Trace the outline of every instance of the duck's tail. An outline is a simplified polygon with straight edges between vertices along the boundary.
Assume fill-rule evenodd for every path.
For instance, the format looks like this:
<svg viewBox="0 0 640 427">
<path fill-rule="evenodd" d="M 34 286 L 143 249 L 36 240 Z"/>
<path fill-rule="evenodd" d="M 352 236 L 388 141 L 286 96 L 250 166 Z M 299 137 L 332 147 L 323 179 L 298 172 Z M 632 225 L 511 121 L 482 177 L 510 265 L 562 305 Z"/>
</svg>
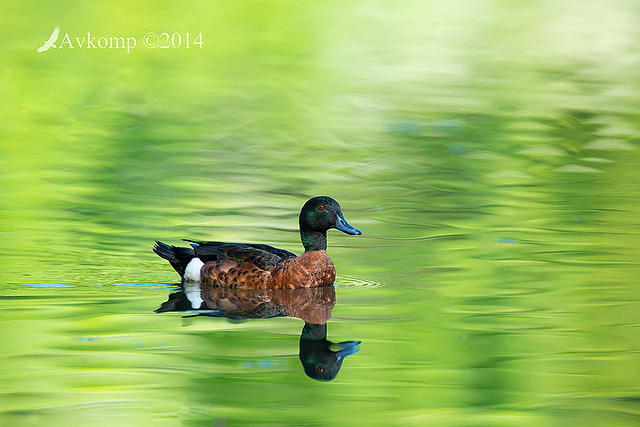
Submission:
<svg viewBox="0 0 640 427">
<path fill-rule="evenodd" d="M 185 270 L 190 262 L 195 258 L 197 258 L 193 249 L 191 248 L 178 247 L 166 244 L 156 240 L 153 250 L 157 255 L 169 261 L 172 267 L 177 271 L 180 276 L 184 278 Z"/>
</svg>

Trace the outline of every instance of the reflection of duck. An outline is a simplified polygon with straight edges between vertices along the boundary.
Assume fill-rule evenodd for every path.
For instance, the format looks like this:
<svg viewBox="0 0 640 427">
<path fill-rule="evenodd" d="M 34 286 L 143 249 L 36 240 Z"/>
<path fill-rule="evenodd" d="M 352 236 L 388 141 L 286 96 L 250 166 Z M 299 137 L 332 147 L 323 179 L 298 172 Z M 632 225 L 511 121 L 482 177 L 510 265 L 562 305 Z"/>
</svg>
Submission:
<svg viewBox="0 0 640 427">
<path fill-rule="evenodd" d="M 300 339 L 299 356 L 306 374 L 312 378 L 325 381 L 334 379 L 341 368 L 344 357 L 357 352 L 360 341 L 351 341 L 334 344 L 326 339 L 326 322 L 330 319 L 332 310 L 335 304 L 335 291 L 332 285 L 308 288 L 261 290 L 216 287 L 185 282 L 181 291 L 170 294 L 168 299 L 155 312 L 180 311 L 195 311 L 197 315 L 237 319 L 283 317 L 288 316 L 300 318 L 305 322 Z"/>
<path fill-rule="evenodd" d="M 335 278 L 335 267 L 326 253 L 327 242 L 326 235 L 327 230 L 335 228 L 348 234 L 357 235 L 362 233 L 347 223 L 337 202 L 330 197 L 318 196 L 307 201 L 300 212 L 299 221 L 301 239 L 305 250 L 304 254 L 297 256 L 290 252 L 267 245 L 217 242 L 209 241 L 193 241 L 192 248 L 185 248 L 167 245 L 157 241 L 153 251 L 168 261 L 181 276 L 184 282 L 192 281 L 221 286 L 262 289 L 313 287 L 332 284 Z"/>
<path fill-rule="evenodd" d="M 215 287 L 208 285 L 202 285 L 195 283 L 185 283 L 182 290 L 170 295 L 168 300 L 155 312 L 203 310 L 200 314 L 207 316 L 240 319 L 282 317 L 296 317 L 310 323 L 325 323 L 330 319 L 332 309 L 335 304 L 335 291 L 333 286 L 326 286 L 310 288 L 263 290 Z"/>
</svg>

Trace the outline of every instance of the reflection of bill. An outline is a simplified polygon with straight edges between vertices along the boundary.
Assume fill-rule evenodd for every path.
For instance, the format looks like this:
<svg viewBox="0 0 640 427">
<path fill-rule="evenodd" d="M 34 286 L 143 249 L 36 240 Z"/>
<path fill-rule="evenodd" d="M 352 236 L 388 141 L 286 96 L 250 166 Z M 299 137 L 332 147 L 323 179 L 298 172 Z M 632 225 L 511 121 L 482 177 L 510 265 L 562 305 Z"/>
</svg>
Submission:
<svg viewBox="0 0 640 427">
<path fill-rule="evenodd" d="M 48 50 L 52 47 L 56 48 L 55 47 L 54 43 L 55 43 L 58 37 L 59 33 L 59 27 L 55 27 L 51 35 L 47 41 L 39 48 L 37 50 L 38 53 L 43 52 Z"/>
</svg>

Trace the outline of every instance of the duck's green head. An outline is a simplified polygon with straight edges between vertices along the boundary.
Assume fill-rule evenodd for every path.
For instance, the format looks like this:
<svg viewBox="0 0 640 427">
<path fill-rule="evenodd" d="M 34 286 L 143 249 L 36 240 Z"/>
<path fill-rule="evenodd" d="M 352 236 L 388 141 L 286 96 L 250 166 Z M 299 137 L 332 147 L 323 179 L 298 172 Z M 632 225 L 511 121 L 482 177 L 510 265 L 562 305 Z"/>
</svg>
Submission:
<svg viewBox="0 0 640 427">
<path fill-rule="evenodd" d="M 300 213 L 299 222 L 302 241 L 306 251 L 315 250 L 326 250 L 326 231 L 332 228 L 339 230 L 347 234 L 354 235 L 362 235 L 361 231 L 348 224 L 343 215 L 339 203 L 332 198 L 327 196 L 319 196 L 309 199 L 304 205 Z"/>
</svg>

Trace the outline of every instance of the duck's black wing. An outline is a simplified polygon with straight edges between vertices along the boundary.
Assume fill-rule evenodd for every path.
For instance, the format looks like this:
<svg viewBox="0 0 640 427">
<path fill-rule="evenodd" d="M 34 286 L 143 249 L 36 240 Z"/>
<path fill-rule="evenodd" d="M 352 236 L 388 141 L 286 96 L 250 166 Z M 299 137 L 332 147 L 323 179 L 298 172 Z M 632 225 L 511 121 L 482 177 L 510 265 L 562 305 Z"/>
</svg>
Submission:
<svg viewBox="0 0 640 427">
<path fill-rule="evenodd" d="M 212 261 L 234 260 L 240 262 L 249 262 L 265 270 L 271 270 L 285 259 L 297 256 L 288 251 L 262 244 L 254 244 L 232 243 L 209 241 L 196 241 L 184 239 L 187 241 L 193 243 L 194 252 L 203 262 Z"/>
</svg>

